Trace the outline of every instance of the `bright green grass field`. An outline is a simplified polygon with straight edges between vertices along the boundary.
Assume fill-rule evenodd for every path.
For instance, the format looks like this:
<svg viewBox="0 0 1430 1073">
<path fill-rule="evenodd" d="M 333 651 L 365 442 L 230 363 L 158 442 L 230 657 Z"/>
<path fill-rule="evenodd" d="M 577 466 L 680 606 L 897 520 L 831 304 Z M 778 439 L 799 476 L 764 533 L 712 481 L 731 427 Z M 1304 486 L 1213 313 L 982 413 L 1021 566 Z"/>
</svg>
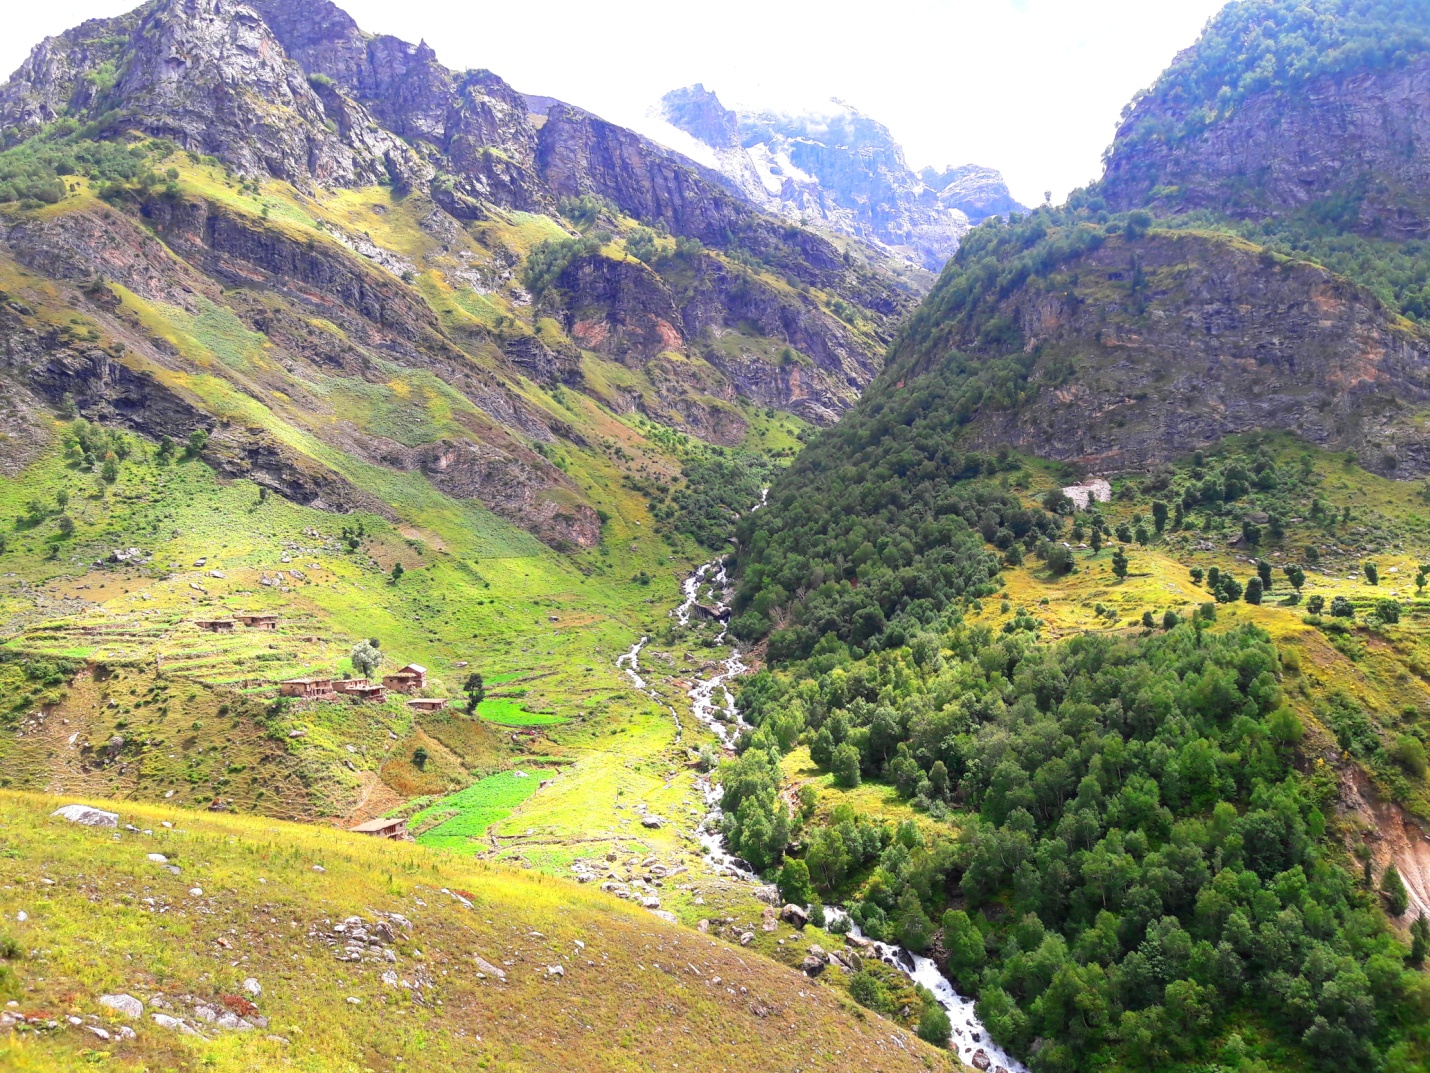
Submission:
<svg viewBox="0 0 1430 1073">
<path fill-rule="evenodd" d="M 412 816 L 412 826 L 418 826 L 425 818 L 458 809 L 460 813 L 417 837 L 418 844 L 441 848 L 472 852 L 475 848 L 472 840 L 482 837 L 490 825 L 503 819 L 537 789 L 541 780 L 535 773 L 528 773 L 523 778 L 514 772 L 504 772 L 485 778 L 457 793 L 442 799 Z"/>
<path fill-rule="evenodd" d="M 497 724 L 511 726 L 542 726 L 559 724 L 567 721 L 558 715 L 526 711 L 516 700 L 497 698 L 483 700 L 477 710 L 477 714 L 484 719 Z"/>
</svg>

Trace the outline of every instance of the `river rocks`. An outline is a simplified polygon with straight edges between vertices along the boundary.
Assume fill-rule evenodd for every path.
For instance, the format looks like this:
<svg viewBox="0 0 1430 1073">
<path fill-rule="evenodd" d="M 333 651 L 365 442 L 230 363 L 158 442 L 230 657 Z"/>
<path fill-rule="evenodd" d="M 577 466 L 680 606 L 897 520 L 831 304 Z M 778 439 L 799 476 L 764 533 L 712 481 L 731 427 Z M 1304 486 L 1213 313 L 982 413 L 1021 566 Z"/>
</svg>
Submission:
<svg viewBox="0 0 1430 1073">
<path fill-rule="evenodd" d="M 69 804 L 58 809 L 51 815 L 85 826 L 114 828 L 118 826 L 119 814 L 81 804 Z"/>
<path fill-rule="evenodd" d="M 786 904 L 780 912 L 780 919 L 800 929 L 804 928 L 808 922 L 808 913 L 803 907 L 793 904 Z"/>
<path fill-rule="evenodd" d="M 991 1067 L 992 1063 L 990 1058 L 984 1050 L 980 1048 L 973 1055 L 970 1060 L 970 1064 L 981 1073 L 988 1073 Z"/>
<path fill-rule="evenodd" d="M 139 999 L 127 994 L 107 994 L 99 997 L 98 1001 L 100 1005 L 112 1010 L 128 1018 L 137 1019 L 143 1015 L 143 1003 Z"/>
</svg>

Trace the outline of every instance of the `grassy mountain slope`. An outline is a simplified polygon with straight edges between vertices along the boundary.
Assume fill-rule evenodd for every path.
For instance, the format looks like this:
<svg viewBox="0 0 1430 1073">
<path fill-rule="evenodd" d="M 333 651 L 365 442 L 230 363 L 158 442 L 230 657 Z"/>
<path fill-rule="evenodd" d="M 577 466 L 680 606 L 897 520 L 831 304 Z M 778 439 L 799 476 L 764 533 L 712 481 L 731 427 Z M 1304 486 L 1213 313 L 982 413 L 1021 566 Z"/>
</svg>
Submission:
<svg viewBox="0 0 1430 1073">
<path fill-rule="evenodd" d="M 941 1065 L 936 1053 L 908 1034 L 855 1019 L 828 988 L 792 987 L 788 970 L 748 952 L 667 923 L 601 894 L 534 874 L 474 864 L 418 848 L 260 819 L 203 816 L 157 807 L 121 805 L 122 821 L 151 833 L 88 829 L 48 817 L 61 799 L 8 793 L 0 796 L 7 954 L 0 983 L 25 1025 L 0 1046 L 6 1067 L 30 1071 L 93 1068 L 242 1069 L 292 1066 L 315 1069 L 537 1069 L 568 1063 L 575 1052 L 598 1068 L 695 1068 L 924 1069 Z M 101 995 L 122 993 L 146 1002 L 143 1018 L 132 1020 L 97 1003 Z M 263 1027 L 229 1030 L 195 1012 L 199 1006 L 242 1015 Z M 354 931 L 342 936 L 334 928 L 355 916 L 372 938 L 356 961 L 348 953 Z M 151 1013 L 182 1018 L 192 1031 L 161 1027 Z M 242 989 L 248 978 L 259 981 L 261 995 Z M 121 1040 L 116 1031 L 127 1024 L 137 1038 Z M 179 873 L 147 857 L 161 853 Z M 107 1041 L 89 1032 L 90 1025 L 112 1034 Z"/>
</svg>

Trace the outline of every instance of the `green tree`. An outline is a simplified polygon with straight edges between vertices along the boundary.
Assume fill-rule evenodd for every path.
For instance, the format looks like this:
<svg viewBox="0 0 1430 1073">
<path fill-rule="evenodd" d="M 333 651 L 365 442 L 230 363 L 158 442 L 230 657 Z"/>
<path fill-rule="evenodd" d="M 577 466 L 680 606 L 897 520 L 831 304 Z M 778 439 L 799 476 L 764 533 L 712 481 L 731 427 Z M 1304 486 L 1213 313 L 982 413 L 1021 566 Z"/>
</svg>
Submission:
<svg viewBox="0 0 1430 1073">
<path fill-rule="evenodd" d="M 1333 598 L 1330 605 L 1330 614 L 1334 617 L 1353 618 L 1355 612 L 1353 604 L 1345 597 L 1337 595 Z"/>
<path fill-rule="evenodd" d="M 1412 946 L 1409 958 L 1410 963 L 1416 967 L 1422 966 L 1430 952 L 1430 921 L 1421 913 L 1411 925 Z"/>
<path fill-rule="evenodd" d="M 1260 559 L 1256 565 L 1258 577 L 1262 584 L 1263 593 L 1268 593 L 1272 590 L 1273 584 L 1273 569 L 1271 564 L 1268 560 Z"/>
<path fill-rule="evenodd" d="M 808 841 L 805 858 L 812 881 L 820 891 L 829 894 L 836 890 L 844 880 L 852 863 L 851 858 L 843 838 L 838 829 L 828 826 L 821 826 L 816 828 Z"/>
<path fill-rule="evenodd" d="M 832 763 L 835 746 L 834 740 L 828 726 L 822 726 L 815 735 L 809 746 L 811 760 L 821 768 L 829 769 Z"/>
<path fill-rule="evenodd" d="M 419 771 L 425 770 L 425 766 L 429 759 L 429 755 L 423 746 L 418 746 L 414 751 L 412 755 L 411 762 Z"/>
<path fill-rule="evenodd" d="M 1368 583 L 1372 585 L 1378 585 L 1378 566 L 1373 562 L 1367 561 L 1363 563 L 1363 569 L 1364 575 Z"/>
<path fill-rule="evenodd" d="M 119 474 L 119 464 L 117 459 L 112 453 L 105 456 L 101 469 L 101 478 L 106 483 L 112 484 L 116 482 Z"/>
<path fill-rule="evenodd" d="M 1168 609 L 1164 614 L 1162 622 L 1162 626 L 1164 630 L 1173 630 L 1179 623 L 1180 619 L 1176 612 Z"/>
<path fill-rule="evenodd" d="M 1074 559 L 1071 550 L 1060 542 L 1046 542 L 1043 547 L 1043 554 L 1051 574 L 1056 578 L 1067 574 L 1074 569 Z"/>
<path fill-rule="evenodd" d="M 1308 598 L 1306 606 L 1309 613 L 1313 615 L 1319 615 L 1325 606 L 1325 600 L 1324 596 L 1317 594 Z"/>
<path fill-rule="evenodd" d="M 1380 888 L 1386 899 L 1387 910 L 1393 917 L 1401 917 L 1406 911 L 1409 904 L 1409 895 L 1398 870 L 1392 862 L 1386 866 L 1382 874 Z"/>
<path fill-rule="evenodd" d="M 75 528 L 74 520 L 67 514 L 61 514 L 58 518 L 56 523 L 58 532 L 62 539 L 68 539 L 73 536 Z"/>
<path fill-rule="evenodd" d="M 371 641 L 363 641 L 354 646 L 350 655 L 350 660 L 355 671 L 364 677 L 372 678 L 377 670 L 381 666 L 382 658 L 380 651 Z"/>
<path fill-rule="evenodd" d="M 405 572 L 404 568 L 401 562 L 396 562 L 393 567 L 390 573 L 390 581 L 395 584 L 401 579 Z"/>
<path fill-rule="evenodd" d="M 198 458 L 206 448 L 209 438 L 209 432 L 202 428 L 197 428 L 190 433 L 185 454 L 190 458 Z"/>
<path fill-rule="evenodd" d="M 836 747 L 833 752 L 831 766 L 835 783 L 841 787 L 850 788 L 857 787 L 861 781 L 861 759 L 859 751 L 854 745 L 847 742 Z"/>
<path fill-rule="evenodd" d="M 56 505 L 60 511 L 65 511 L 70 500 L 70 495 L 66 490 L 61 489 L 56 492 Z"/>
<path fill-rule="evenodd" d="M 926 999 L 917 1028 L 917 1035 L 926 1042 L 942 1048 L 947 1048 L 950 1042 L 952 1029 L 950 1020 L 946 1012 L 936 1000 Z"/>
<path fill-rule="evenodd" d="M 474 671 L 468 674 L 463 685 L 463 689 L 467 697 L 466 711 L 469 716 L 475 714 L 479 705 L 485 698 L 484 679 L 482 673 Z"/>
<path fill-rule="evenodd" d="M 1091 533 L 1090 540 L 1090 545 L 1094 555 L 1099 554 L 1103 546 L 1103 534 L 1100 526 L 1094 526 Z"/>
<path fill-rule="evenodd" d="M 804 860 L 797 858 L 788 858 L 780 872 L 778 880 L 779 893 L 784 902 L 798 905 L 802 907 L 810 904 L 814 899 L 814 892 L 811 884 L 809 868 Z"/>
<path fill-rule="evenodd" d="M 1155 530 L 1159 535 L 1164 531 L 1168 518 L 1168 506 L 1165 502 L 1159 501 L 1154 501 L 1152 505 L 1152 510 Z"/>
<path fill-rule="evenodd" d="M 1128 574 L 1128 560 L 1121 547 L 1117 547 L 1113 553 L 1112 564 L 1113 572 L 1118 579 L 1125 579 Z"/>
<path fill-rule="evenodd" d="M 1246 602 L 1250 604 L 1259 605 L 1262 599 L 1262 581 L 1259 576 L 1255 576 L 1247 580 L 1243 596 Z"/>
<path fill-rule="evenodd" d="M 1303 588 L 1306 578 L 1304 570 L 1300 565 L 1294 564 L 1283 565 L 1283 572 L 1292 586 L 1298 593 Z"/>
<path fill-rule="evenodd" d="M 949 910 L 944 915 L 942 923 L 942 945 L 946 953 L 946 969 L 963 990 L 972 990 L 988 958 L 983 936 L 973 924 L 965 910 Z"/>
<path fill-rule="evenodd" d="M 927 949 L 932 939 L 934 927 L 925 912 L 917 892 L 911 887 L 907 887 L 899 899 L 895 921 L 898 941 L 907 948 L 917 953 L 921 953 Z"/>
</svg>

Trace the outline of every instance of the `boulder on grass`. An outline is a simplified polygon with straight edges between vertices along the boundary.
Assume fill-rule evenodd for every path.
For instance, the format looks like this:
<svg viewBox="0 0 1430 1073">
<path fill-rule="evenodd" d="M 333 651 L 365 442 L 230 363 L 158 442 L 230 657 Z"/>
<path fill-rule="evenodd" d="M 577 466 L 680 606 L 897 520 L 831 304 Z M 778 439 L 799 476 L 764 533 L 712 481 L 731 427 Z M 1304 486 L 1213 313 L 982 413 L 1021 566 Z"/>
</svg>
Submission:
<svg viewBox="0 0 1430 1073">
<path fill-rule="evenodd" d="M 69 804 L 58 809 L 51 815 L 86 826 L 116 828 L 118 824 L 118 814 L 82 804 Z"/>
</svg>

